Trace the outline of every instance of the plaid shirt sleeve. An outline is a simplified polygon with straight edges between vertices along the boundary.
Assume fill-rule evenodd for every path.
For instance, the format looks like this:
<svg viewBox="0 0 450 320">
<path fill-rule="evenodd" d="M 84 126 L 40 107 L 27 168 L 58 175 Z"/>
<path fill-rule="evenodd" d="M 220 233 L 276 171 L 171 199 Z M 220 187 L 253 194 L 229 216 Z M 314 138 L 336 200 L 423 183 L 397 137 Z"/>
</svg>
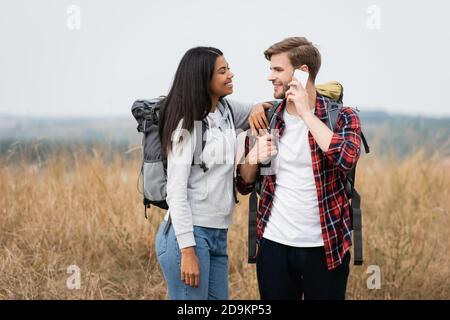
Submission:
<svg viewBox="0 0 450 320">
<path fill-rule="evenodd" d="M 356 164 L 359 158 L 361 141 L 361 127 L 359 118 L 355 110 L 348 108 L 343 108 L 337 123 L 337 129 L 334 133 L 328 149 L 324 154 L 329 160 L 333 162 L 342 173 L 347 174 Z"/>
<path fill-rule="evenodd" d="M 238 163 L 236 171 L 236 187 L 239 192 L 243 195 L 245 195 L 251 193 L 254 188 L 256 180 L 259 179 L 259 166 L 257 173 L 256 178 L 254 182 L 250 183 L 245 182 L 241 175 L 240 171 L 242 165 Z M 245 139 L 245 157 L 247 156 L 250 150 L 249 145 L 250 144 L 249 140 L 249 136 L 247 135 Z"/>
</svg>

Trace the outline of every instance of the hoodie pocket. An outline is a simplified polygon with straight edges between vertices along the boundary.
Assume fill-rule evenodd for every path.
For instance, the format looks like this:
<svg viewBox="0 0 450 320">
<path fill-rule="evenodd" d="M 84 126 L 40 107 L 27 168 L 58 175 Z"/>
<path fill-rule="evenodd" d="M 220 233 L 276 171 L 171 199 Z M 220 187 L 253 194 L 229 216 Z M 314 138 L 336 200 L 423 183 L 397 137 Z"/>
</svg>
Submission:
<svg viewBox="0 0 450 320">
<path fill-rule="evenodd" d="M 191 178 L 189 179 L 188 186 L 188 197 L 193 199 L 196 200 L 202 200 L 206 199 L 208 195 L 208 190 L 207 177 L 202 171 L 200 174 L 196 173 L 197 174 L 191 174 Z"/>
</svg>

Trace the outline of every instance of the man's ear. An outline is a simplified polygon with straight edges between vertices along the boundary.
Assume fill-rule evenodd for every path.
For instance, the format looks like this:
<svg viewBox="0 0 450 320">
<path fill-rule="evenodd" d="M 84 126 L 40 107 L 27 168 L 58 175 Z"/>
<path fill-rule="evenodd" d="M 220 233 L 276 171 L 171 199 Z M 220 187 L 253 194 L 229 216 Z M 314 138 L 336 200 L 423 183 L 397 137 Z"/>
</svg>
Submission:
<svg viewBox="0 0 450 320">
<path fill-rule="evenodd" d="M 301 65 L 299 69 L 305 72 L 309 73 L 309 69 L 307 65 L 303 64 L 304 65 Z"/>
</svg>

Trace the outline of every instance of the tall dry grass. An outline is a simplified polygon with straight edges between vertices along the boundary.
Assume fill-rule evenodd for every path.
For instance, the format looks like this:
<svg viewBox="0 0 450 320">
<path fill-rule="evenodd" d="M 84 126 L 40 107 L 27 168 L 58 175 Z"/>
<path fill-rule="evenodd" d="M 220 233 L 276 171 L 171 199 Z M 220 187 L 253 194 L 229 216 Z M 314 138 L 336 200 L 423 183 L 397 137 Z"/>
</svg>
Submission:
<svg viewBox="0 0 450 320">
<path fill-rule="evenodd" d="M 0 161 L 0 299 L 165 299 L 166 289 L 154 252 L 154 236 L 164 212 L 154 209 L 150 211 L 149 220 L 145 220 L 140 196 L 136 190 L 136 178 L 140 164 L 138 158 L 118 153 L 107 158 L 100 152 L 79 152 L 54 155 L 38 161 L 2 157 Z M 377 159 L 366 155 L 359 163 L 357 185 L 362 195 L 365 264 L 361 267 L 352 267 L 348 285 L 348 299 L 450 299 L 449 225 L 450 163 L 437 156 L 427 157 L 419 152 L 401 162 L 394 158 Z M 247 198 L 241 196 L 229 234 L 229 286 L 231 299 L 259 299 L 254 266 L 246 263 L 247 245 Z M 378 265 L 381 271 L 381 290 L 368 290 L 366 269 L 370 265 Z M 81 290 L 69 290 L 66 285 L 69 265 L 78 265 L 81 270 Z"/>
</svg>

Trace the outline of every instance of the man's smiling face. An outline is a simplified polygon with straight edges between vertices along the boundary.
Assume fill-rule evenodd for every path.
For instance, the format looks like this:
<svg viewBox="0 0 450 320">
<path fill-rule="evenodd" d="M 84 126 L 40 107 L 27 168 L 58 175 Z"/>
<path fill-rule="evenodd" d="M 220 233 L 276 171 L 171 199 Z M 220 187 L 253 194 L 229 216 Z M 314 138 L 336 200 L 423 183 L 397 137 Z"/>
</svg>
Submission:
<svg viewBox="0 0 450 320">
<path fill-rule="evenodd" d="M 284 99 L 286 91 L 290 88 L 286 85 L 292 80 L 294 69 L 286 52 L 282 53 L 271 55 L 270 62 L 270 74 L 267 80 L 271 81 L 274 87 L 274 97 L 277 99 Z"/>
</svg>

